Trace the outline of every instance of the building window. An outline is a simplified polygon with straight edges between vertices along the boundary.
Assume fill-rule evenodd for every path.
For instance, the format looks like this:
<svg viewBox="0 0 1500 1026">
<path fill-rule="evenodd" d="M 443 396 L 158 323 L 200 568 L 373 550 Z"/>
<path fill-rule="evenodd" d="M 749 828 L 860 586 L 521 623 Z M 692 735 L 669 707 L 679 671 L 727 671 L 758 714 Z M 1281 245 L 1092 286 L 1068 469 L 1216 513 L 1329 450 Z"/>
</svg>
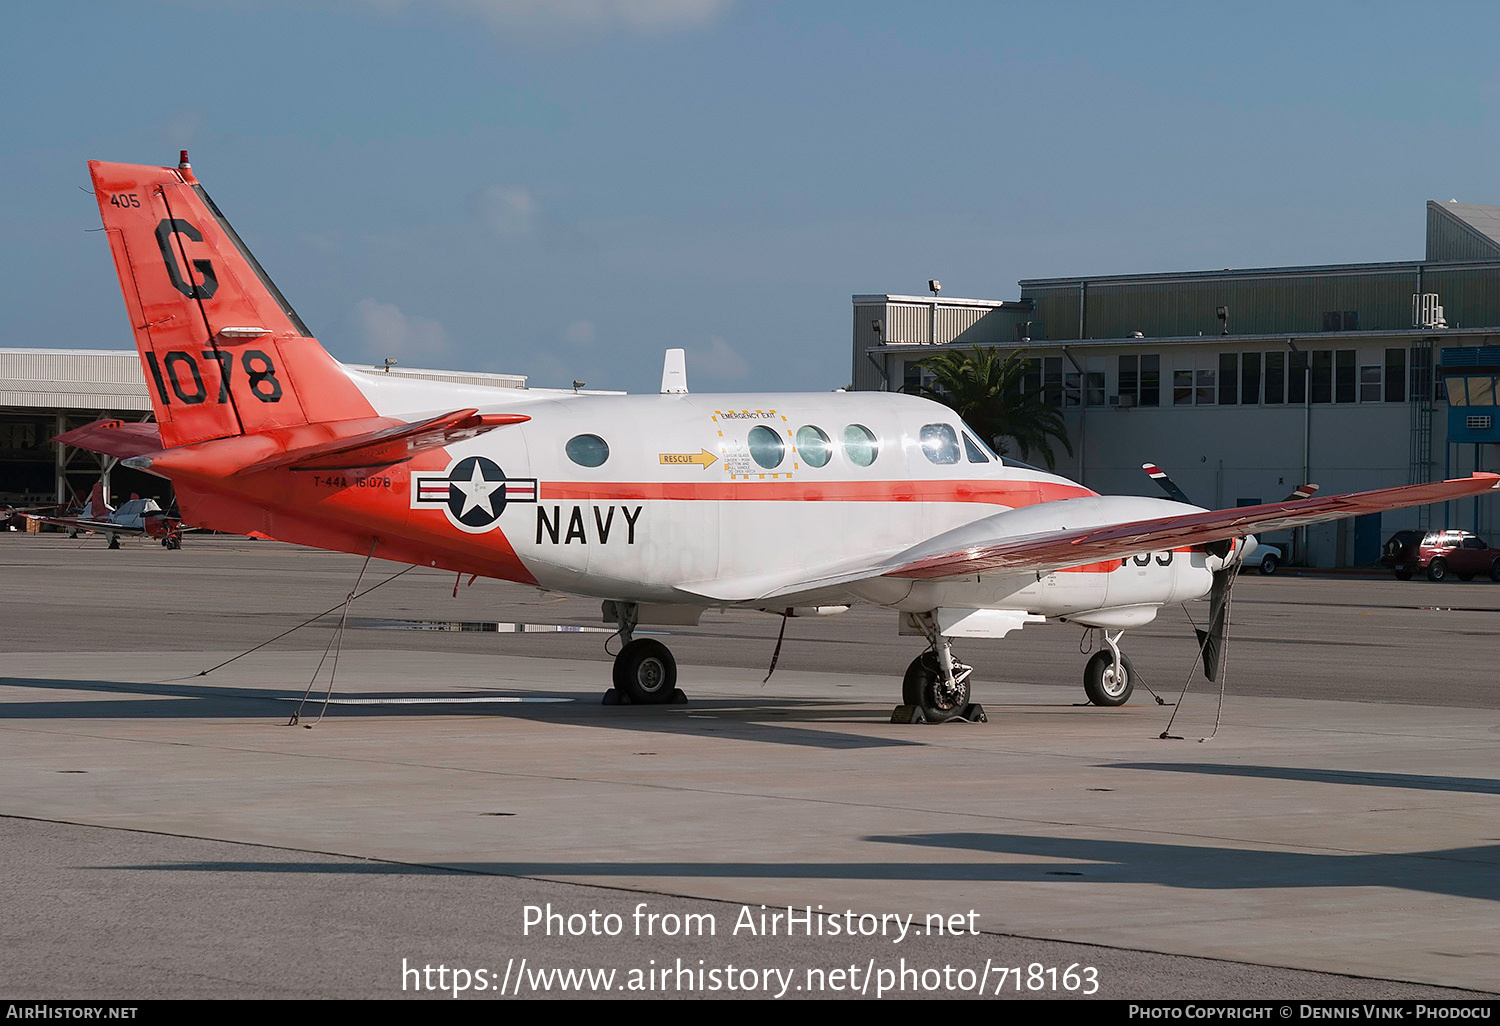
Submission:
<svg viewBox="0 0 1500 1026">
<path fill-rule="evenodd" d="M 1120 406 L 1134 406 L 1138 403 L 1139 381 L 1139 356 L 1133 355 L 1123 355 L 1118 358 L 1118 393 L 1120 397 Z"/>
<path fill-rule="evenodd" d="M 1063 406 L 1063 387 L 1062 356 L 1045 357 L 1043 361 L 1043 398 L 1047 404 L 1059 408 Z"/>
<path fill-rule="evenodd" d="M 1295 352 L 1289 357 L 1288 380 L 1288 403 L 1296 405 L 1307 403 L 1310 372 L 1309 354 L 1305 352 Z"/>
<path fill-rule="evenodd" d="M 1384 402 L 1405 402 L 1405 364 L 1406 352 L 1400 348 L 1387 348 L 1385 352 Z"/>
<path fill-rule="evenodd" d="M 1160 356 L 1153 354 L 1141 356 L 1141 372 L 1139 405 L 1146 407 L 1158 407 L 1160 403 Z"/>
<path fill-rule="evenodd" d="M 1034 396 L 1039 394 L 1042 386 L 1042 361 L 1037 358 L 1030 358 L 1025 360 L 1022 384 L 1023 393 L 1028 396 Z"/>
<path fill-rule="evenodd" d="M 1104 356 L 1088 356 L 1085 361 L 1084 390 L 1084 400 L 1087 406 L 1104 406 L 1106 402 L 1106 377 Z"/>
<path fill-rule="evenodd" d="M 1335 398 L 1337 403 L 1354 403 L 1357 399 L 1357 353 L 1353 350 L 1338 350 L 1336 354 L 1336 370 L 1335 374 L 1336 392 Z"/>
<path fill-rule="evenodd" d="M 1191 406 L 1193 401 L 1193 371 L 1189 369 L 1174 369 L 1173 376 L 1173 406 Z"/>
<path fill-rule="evenodd" d="M 1243 353 L 1241 367 L 1241 403 L 1247 405 L 1257 405 L 1260 401 L 1261 363 L 1262 353 Z"/>
<path fill-rule="evenodd" d="M 1359 369 L 1359 399 L 1360 403 L 1381 402 L 1383 397 L 1382 380 L 1382 365 L 1362 365 Z"/>
<path fill-rule="evenodd" d="M 1311 352 L 1310 368 L 1311 372 L 1310 399 L 1313 404 L 1325 404 L 1333 401 L 1333 352 L 1326 350 Z"/>
<path fill-rule="evenodd" d="M 1069 408 L 1080 406 L 1082 375 L 1078 371 L 1067 371 L 1064 376 L 1064 405 Z"/>
<path fill-rule="evenodd" d="M 1236 405 L 1239 399 L 1238 378 L 1238 353 L 1220 353 L 1218 373 L 1219 381 L 1219 405 Z"/>
<path fill-rule="evenodd" d="M 1198 368 L 1196 374 L 1195 401 L 1197 405 L 1214 405 L 1216 392 L 1216 372 L 1212 369 Z"/>
<path fill-rule="evenodd" d="M 1268 405 L 1282 405 L 1285 401 L 1286 367 L 1286 354 L 1281 352 L 1267 352 L 1265 356 L 1265 371 L 1264 402 Z"/>
</svg>

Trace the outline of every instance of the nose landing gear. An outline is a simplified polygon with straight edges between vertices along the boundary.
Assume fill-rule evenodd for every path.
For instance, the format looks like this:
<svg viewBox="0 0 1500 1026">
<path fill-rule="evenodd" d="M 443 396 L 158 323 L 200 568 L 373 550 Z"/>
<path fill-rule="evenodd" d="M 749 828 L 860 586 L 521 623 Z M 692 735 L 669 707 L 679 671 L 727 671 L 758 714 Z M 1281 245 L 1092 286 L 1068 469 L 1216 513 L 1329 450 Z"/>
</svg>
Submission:
<svg viewBox="0 0 1500 1026">
<path fill-rule="evenodd" d="M 1086 664 L 1084 674 L 1084 687 L 1091 703 L 1098 706 L 1111 707 L 1123 705 L 1129 700 L 1134 688 L 1134 669 L 1128 658 L 1120 651 L 1119 643 L 1125 631 L 1117 631 L 1112 639 L 1107 630 L 1101 630 L 1107 647 L 1095 653 Z"/>
</svg>

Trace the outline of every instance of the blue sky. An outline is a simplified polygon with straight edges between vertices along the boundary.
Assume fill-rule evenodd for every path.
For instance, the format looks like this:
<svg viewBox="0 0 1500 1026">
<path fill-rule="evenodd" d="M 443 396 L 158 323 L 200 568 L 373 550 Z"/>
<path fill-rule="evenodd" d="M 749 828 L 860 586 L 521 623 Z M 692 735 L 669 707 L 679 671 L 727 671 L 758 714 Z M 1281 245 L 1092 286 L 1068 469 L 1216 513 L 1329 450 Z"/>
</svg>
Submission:
<svg viewBox="0 0 1500 1026">
<path fill-rule="evenodd" d="M 851 293 L 924 291 L 927 278 L 942 278 L 945 295 L 1014 299 L 1018 278 L 1421 257 L 1427 198 L 1500 204 L 1496 10 L 1491 4 L 1155 4 L 710 0 L 228 0 L 14 5 L 0 47 L 0 168 L 10 201 L 0 213 L 7 346 L 128 347 L 128 328 L 92 199 L 82 192 L 88 158 L 168 165 L 187 146 L 199 177 L 324 344 L 341 360 L 529 373 L 534 384 L 655 390 L 663 348 L 686 347 L 694 390 L 830 389 L 848 382 Z"/>
</svg>

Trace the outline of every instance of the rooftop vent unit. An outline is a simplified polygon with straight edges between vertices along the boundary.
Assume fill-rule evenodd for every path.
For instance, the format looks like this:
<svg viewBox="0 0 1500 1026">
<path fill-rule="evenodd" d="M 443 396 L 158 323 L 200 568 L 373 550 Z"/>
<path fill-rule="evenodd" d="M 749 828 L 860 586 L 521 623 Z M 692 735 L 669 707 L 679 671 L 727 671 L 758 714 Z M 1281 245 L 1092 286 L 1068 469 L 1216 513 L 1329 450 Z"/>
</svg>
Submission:
<svg viewBox="0 0 1500 1026">
<path fill-rule="evenodd" d="M 1443 308 L 1439 303 L 1439 295 L 1434 293 L 1422 293 L 1412 295 L 1413 327 L 1440 329 L 1447 327 Z"/>
</svg>

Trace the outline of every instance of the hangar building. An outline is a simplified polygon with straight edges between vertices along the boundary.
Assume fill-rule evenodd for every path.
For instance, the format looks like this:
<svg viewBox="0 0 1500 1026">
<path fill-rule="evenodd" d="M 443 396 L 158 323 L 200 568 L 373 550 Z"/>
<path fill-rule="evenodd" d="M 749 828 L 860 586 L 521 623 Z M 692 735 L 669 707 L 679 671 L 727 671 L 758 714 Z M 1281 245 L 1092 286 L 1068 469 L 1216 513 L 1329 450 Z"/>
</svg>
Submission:
<svg viewBox="0 0 1500 1026">
<path fill-rule="evenodd" d="M 1275 501 L 1301 482 L 1316 482 L 1327 492 L 1358 491 L 1500 469 L 1500 419 L 1494 391 L 1500 368 L 1500 206 L 1428 202 L 1426 259 L 1411 261 L 1021 280 L 1019 300 L 993 301 L 886 294 L 853 296 L 853 380 L 855 389 L 908 389 L 924 380 L 919 362 L 939 346 L 1024 351 L 1030 384 L 1064 412 L 1074 455 L 1058 450 L 1058 470 L 1100 492 L 1158 494 L 1139 469 L 1146 460 L 1162 465 L 1198 504 L 1219 508 Z M 1472 500 L 1399 511 L 1303 529 L 1293 557 L 1315 566 L 1363 565 L 1377 561 L 1382 541 L 1399 528 L 1462 528 L 1487 538 L 1500 533 L 1500 503 Z"/>
<path fill-rule="evenodd" d="M 139 356 L 135 350 L 0 349 L 0 505 L 24 506 L 81 501 L 102 477 L 107 491 L 116 503 L 134 493 L 157 500 L 164 508 L 171 508 L 170 483 L 162 478 L 118 466 L 115 460 L 49 441 L 62 432 L 106 417 L 142 421 L 152 419 L 151 406 Z M 410 377 L 496 387 L 525 388 L 526 378 L 522 375 L 416 369 L 392 366 L 354 369 Z"/>
</svg>

